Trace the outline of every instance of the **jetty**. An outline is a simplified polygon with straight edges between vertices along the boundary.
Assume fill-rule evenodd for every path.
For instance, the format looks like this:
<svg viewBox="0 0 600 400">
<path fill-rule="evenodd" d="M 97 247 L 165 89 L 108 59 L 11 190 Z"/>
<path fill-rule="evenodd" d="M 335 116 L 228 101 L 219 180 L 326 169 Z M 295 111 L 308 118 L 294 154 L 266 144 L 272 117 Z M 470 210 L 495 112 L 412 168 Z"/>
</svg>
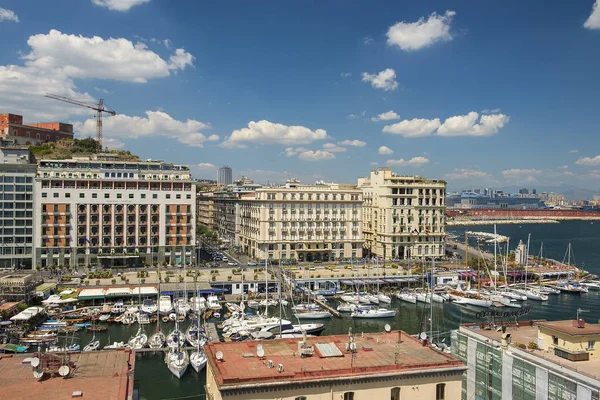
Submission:
<svg viewBox="0 0 600 400">
<path fill-rule="evenodd" d="M 322 301 L 317 299 L 318 298 L 314 298 L 313 300 L 322 307 L 330 312 L 336 317 L 340 318 L 342 317 L 341 313 L 336 310 L 323 302 Z"/>
</svg>

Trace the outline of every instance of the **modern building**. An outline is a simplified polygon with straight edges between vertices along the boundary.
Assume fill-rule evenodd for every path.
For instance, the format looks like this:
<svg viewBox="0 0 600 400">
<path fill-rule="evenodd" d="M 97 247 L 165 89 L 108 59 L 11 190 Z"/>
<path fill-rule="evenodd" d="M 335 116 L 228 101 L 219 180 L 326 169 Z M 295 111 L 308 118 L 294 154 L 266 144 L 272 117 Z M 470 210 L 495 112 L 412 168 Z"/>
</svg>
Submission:
<svg viewBox="0 0 600 400">
<path fill-rule="evenodd" d="M 23 268 L 28 269 L 32 268 L 33 246 L 33 233 L 34 221 L 33 217 L 34 205 L 34 190 L 33 181 L 36 175 L 36 165 L 24 163 L 25 159 L 20 156 L 28 157 L 29 152 L 17 152 L 13 158 L 10 153 L 6 156 L 8 161 L 16 161 L 21 163 L 0 163 L 0 268 Z M 5 154 L 4 149 L 0 149 L 0 154 Z"/>
<path fill-rule="evenodd" d="M 73 125 L 59 122 L 35 123 L 23 124 L 23 116 L 15 114 L 0 114 L 0 136 L 4 139 L 10 139 L 15 140 L 18 144 L 29 145 L 38 145 L 50 141 L 56 141 L 62 139 L 73 139 Z"/>
<path fill-rule="evenodd" d="M 205 348 L 208 361 L 206 367 L 206 394 L 208 399 L 312 400 L 331 399 L 341 400 L 406 399 L 421 399 L 442 400 L 459 399 L 461 392 L 461 377 L 466 368 L 463 363 L 447 354 L 433 350 L 400 330 L 387 333 L 373 333 L 353 336 L 349 335 L 325 336 L 302 339 L 279 339 L 263 341 L 260 348 L 252 341 L 208 344 Z"/>
<path fill-rule="evenodd" d="M 542 199 L 524 194 L 517 196 L 505 195 L 498 190 L 493 195 L 485 195 L 477 193 L 473 191 L 464 191 L 458 195 L 452 196 L 448 196 L 446 200 L 448 208 L 468 210 L 469 209 L 485 209 L 508 210 L 526 210 L 545 209 L 546 205 Z"/>
<path fill-rule="evenodd" d="M 119 265 L 138 266 L 143 264 L 150 265 L 157 262 L 171 264 L 189 263 L 194 262 L 196 206 L 196 187 L 187 166 L 151 161 L 139 162 L 79 160 L 40 160 L 35 183 L 35 246 L 34 261 L 36 266 L 61 265 Z"/>
<path fill-rule="evenodd" d="M 233 181 L 232 176 L 232 171 L 231 167 L 227 166 L 223 166 L 218 168 L 217 183 L 218 186 L 226 186 L 232 184 Z"/>
<path fill-rule="evenodd" d="M 17 145 L 15 140 L 5 140 L 0 137 L 0 164 L 26 164 L 30 163 L 31 159 L 31 155 L 28 146 L 22 145 Z"/>
<path fill-rule="evenodd" d="M 303 185 L 295 180 L 289 180 L 285 186 L 265 186 L 251 193 L 242 194 L 240 198 L 240 226 L 239 233 L 241 250 L 256 259 L 308 261 L 323 261 L 362 258 L 363 239 L 361 234 L 362 224 L 362 192 L 353 185 L 335 184 L 325 184 Z"/>
<path fill-rule="evenodd" d="M 443 257 L 445 253 L 444 245 L 446 234 L 445 224 L 446 220 L 445 211 L 446 182 L 442 180 L 428 179 L 417 176 L 402 176 L 395 173 L 388 168 L 379 168 L 370 172 L 370 178 L 358 178 L 358 186 L 362 191 L 364 201 L 363 208 L 363 235 L 367 256 L 377 256 L 386 259 L 417 259 Z"/>
<path fill-rule="evenodd" d="M 490 326 L 486 324 L 461 325 L 458 331 L 452 333 L 452 354 L 467 364 L 468 369 L 463 379 L 462 394 L 461 399 L 502 400 L 522 399 L 527 400 L 595 400 L 599 399 L 600 383 L 600 353 L 596 343 L 600 343 L 600 324 L 587 324 L 582 320 L 566 321 L 530 321 L 515 323 L 508 323 L 501 327 Z"/>
<path fill-rule="evenodd" d="M 196 198 L 197 222 L 202 225 L 211 230 L 215 229 L 214 228 L 214 192 L 198 192 Z"/>
<path fill-rule="evenodd" d="M 521 239 L 515 249 L 515 261 L 517 264 L 522 266 L 527 264 L 528 251 L 526 243 L 525 245 Z"/>
</svg>

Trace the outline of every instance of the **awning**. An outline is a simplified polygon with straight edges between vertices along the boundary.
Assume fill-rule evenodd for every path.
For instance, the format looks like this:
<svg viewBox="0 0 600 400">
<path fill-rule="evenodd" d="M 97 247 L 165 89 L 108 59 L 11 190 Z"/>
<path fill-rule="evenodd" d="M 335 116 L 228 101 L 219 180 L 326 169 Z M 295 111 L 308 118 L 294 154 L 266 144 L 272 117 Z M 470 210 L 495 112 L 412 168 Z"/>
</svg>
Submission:
<svg viewBox="0 0 600 400">
<path fill-rule="evenodd" d="M 107 289 L 105 293 L 106 297 L 118 297 L 131 296 L 132 292 L 130 288 L 126 287 L 124 288 L 111 288 Z"/>
<path fill-rule="evenodd" d="M 354 284 L 354 282 L 350 280 L 341 280 L 340 282 L 345 285 L 349 285 L 349 286 Z"/>
<path fill-rule="evenodd" d="M 86 300 L 101 299 L 105 297 L 105 291 L 102 289 L 84 289 L 80 291 L 78 295 L 78 299 L 82 300 Z"/>
<path fill-rule="evenodd" d="M 135 287 L 131 292 L 132 295 L 157 295 L 158 293 L 158 289 L 152 286 L 147 286 L 145 287 Z"/>
</svg>

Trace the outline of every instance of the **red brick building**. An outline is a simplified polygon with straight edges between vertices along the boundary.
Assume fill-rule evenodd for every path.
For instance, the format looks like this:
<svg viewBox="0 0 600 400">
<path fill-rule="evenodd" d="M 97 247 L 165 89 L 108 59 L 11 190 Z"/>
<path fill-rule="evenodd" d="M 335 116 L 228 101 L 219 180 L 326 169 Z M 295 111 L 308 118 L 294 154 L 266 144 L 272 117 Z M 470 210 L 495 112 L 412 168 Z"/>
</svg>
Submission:
<svg viewBox="0 0 600 400">
<path fill-rule="evenodd" d="M 59 122 L 35 123 L 23 124 L 23 116 L 14 114 L 0 114 L 0 135 L 2 139 L 11 139 L 16 140 L 18 144 L 31 145 L 38 145 L 50 141 L 55 141 L 66 138 L 73 139 L 73 125 Z"/>
</svg>

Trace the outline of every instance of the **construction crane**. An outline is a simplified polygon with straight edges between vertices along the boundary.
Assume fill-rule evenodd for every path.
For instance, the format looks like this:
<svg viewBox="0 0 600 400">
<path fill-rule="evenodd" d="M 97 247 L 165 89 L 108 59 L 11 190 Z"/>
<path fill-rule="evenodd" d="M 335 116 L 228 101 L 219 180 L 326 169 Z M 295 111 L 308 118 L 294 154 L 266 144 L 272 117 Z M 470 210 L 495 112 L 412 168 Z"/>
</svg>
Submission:
<svg viewBox="0 0 600 400">
<path fill-rule="evenodd" d="M 103 98 L 99 100 L 97 105 L 89 104 L 76 100 L 70 98 L 49 93 L 46 93 L 45 97 L 88 108 L 96 111 L 96 138 L 98 145 L 99 151 L 102 151 L 102 113 L 106 113 L 112 116 L 116 115 L 115 111 L 109 108 L 105 107 Z"/>
</svg>

